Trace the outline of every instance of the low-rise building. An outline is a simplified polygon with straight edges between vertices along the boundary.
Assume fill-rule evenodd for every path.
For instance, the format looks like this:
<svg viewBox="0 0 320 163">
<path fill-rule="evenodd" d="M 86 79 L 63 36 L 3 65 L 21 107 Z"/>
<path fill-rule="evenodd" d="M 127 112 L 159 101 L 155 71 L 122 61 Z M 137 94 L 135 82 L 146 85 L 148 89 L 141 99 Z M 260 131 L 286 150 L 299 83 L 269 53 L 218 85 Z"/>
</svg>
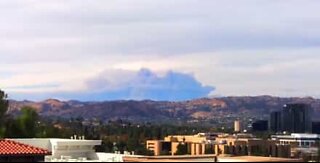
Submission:
<svg viewBox="0 0 320 163">
<path fill-rule="evenodd" d="M 54 159 L 59 159 L 64 157 L 79 158 L 83 159 L 84 158 L 91 159 L 91 157 L 95 152 L 94 147 L 98 145 L 101 145 L 101 140 L 85 140 L 65 139 L 14 139 L 14 142 L 15 141 L 46 149 L 52 153 L 51 158 Z"/>
<path fill-rule="evenodd" d="M 316 134 L 308 134 L 294 133 L 290 135 L 274 135 L 273 134 L 272 139 L 280 142 L 280 144 L 286 145 L 290 145 L 291 147 L 291 156 L 294 157 L 317 157 L 319 152 L 318 153 L 320 139 L 320 135 Z"/>
<path fill-rule="evenodd" d="M 153 151 L 155 156 L 166 155 L 177 155 L 179 145 L 183 145 L 187 152 L 184 154 L 195 155 L 203 155 L 208 154 L 227 155 L 240 156 L 255 155 L 264 156 L 283 157 L 287 158 L 290 157 L 290 145 L 279 144 L 279 141 L 273 140 L 266 140 L 258 139 L 253 136 L 249 134 L 237 134 L 233 135 L 225 134 L 199 134 L 195 135 L 184 135 L 186 136 L 180 135 L 169 136 L 162 140 L 151 140 L 147 141 L 146 145 L 148 150 Z"/>
<path fill-rule="evenodd" d="M 204 155 L 194 156 L 188 155 L 190 156 L 124 156 L 124 162 L 302 162 L 302 159 L 281 158 L 273 157 L 250 156 L 236 156 L 236 157 L 209 155 Z"/>
<path fill-rule="evenodd" d="M 252 135 L 248 134 L 238 134 L 236 135 L 222 135 L 216 138 L 216 142 L 215 148 L 216 154 L 221 155 L 243 156 L 267 156 L 278 157 L 289 158 L 290 156 L 290 145 L 283 145 L 278 142 L 280 141 L 272 140 L 265 140 L 256 138 Z"/>
<path fill-rule="evenodd" d="M 155 156 L 164 155 L 174 155 L 177 153 L 179 145 L 183 145 L 186 146 L 188 153 L 192 155 L 198 155 L 205 154 L 206 150 L 205 150 L 209 145 L 211 149 L 212 147 L 213 149 L 213 145 L 217 136 L 217 134 L 211 133 L 200 133 L 196 135 L 173 135 L 165 137 L 164 140 L 148 140 L 146 144 L 146 148 L 151 151 L 153 151 Z"/>
<path fill-rule="evenodd" d="M 17 142 L 27 144 L 36 147 L 45 149 L 49 151 L 51 155 L 45 157 L 44 162 L 59 162 L 61 161 L 66 162 L 70 161 L 77 162 L 122 162 L 123 155 L 119 154 L 105 153 L 96 153 L 95 146 L 101 145 L 102 141 L 100 140 L 84 140 L 83 138 L 79 139 L 54 139 L 56 138 L 48 139 L 40 139 L 37 138 L 33 139 L 11 139 Z"/>
<path fill-rule="evenodd" d="M 234 157 L 217 157 L 217 162 L 303 162 L 303 160 L 301 159 L 283 158 L 275 157 L 270 157 L 252 156 L 238 156 Z"/>
</svg>

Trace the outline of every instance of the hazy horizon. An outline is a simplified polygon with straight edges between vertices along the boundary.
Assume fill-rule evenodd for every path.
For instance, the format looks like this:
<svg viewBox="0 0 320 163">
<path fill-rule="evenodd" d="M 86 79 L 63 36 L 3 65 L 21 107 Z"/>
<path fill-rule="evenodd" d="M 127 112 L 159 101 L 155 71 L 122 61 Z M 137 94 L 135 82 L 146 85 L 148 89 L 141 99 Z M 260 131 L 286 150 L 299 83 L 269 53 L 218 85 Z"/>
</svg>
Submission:
<svg viewBox="0 0 320 163">
<path fill-rule="evenodd" d="M 320 1 L 293 1 L 263 0 L 259 1 L 247 0 L 232 1 L 202 0 L 175 0 L 169 1 L 151 0 L 94 0 L 90 1 L 80 0 L 10 0 L 0 2 L 0 13 L 6 16 L 0 17 L 0 88 L 7 92 L 11 99 L 39 101 L 52 98 L 64 100 L 96 101 L 130 99 L 138 100 L 147 99 L 162 101 L 177 101 L 206 97 L 267 95 L 285 97 L 301 97 L 310 96 L 320 98 L 320 78 L 317 74 L 320 68 L 320 29 L 318 10 L 320 6 Z"/>
<path fill-rule="evenodd" d="M 50 100 L 57 100 L 63 102 L 77 101 L 80 102 L 97 102 L 97 103 L 102 102 L 106 102 L 125 101 L 145 101 L 164 102 L 183 102 L 196 100 L 207 99 L 213 99 L 232 98 L 243 98 L 248 97 L 253 98 L 264 97 L 281 98 L 285 99 L 286 98 L 288 99 L 293 98 L 302 99 L 307 98 L 311 98 L 317 100 L 319 99 L 320 101 L 320 98 L 318 98 L 310 96 L 281 96 L 263 95 L 258 95 L 252 96 L 248 95 L 246 96 L 236 96 L 229 95 L 231 96 L 218 96 L 202 97 L 189 99 L 179 100 L 165 100 L 145 99 L 105 99 L 89 100 L 81 99 L 79 100 L 75 99 L 71 99 L 53 98 L 49 98 L 32 100 L 24 99 L 9 99 L 9 100 L 21 102 L 23 101 L 36 102 L 44 102 Z"/>
</svg>

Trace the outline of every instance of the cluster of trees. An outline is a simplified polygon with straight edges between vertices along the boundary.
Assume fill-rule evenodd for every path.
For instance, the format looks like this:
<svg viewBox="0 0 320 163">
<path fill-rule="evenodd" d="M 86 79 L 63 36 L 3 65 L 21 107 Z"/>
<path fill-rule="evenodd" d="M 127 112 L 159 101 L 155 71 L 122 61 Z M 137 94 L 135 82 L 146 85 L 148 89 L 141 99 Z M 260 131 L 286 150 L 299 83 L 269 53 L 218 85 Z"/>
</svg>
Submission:
<svg viewBox="0 0 320 163">
<path fill-rule="evenodd" d="M 8 102 L 7 96 L 4 92 L 0 90 L 0 138 L 34 138 L 57 137 L 62 137 L 61 132 L 56 128 L 51 125 L 42 123 L 41 119 L 37 113 L 33 108 L 27 107 L 23 107 L 18 115 L 14 116 L 6 114 L 8 110 L 9 104 L 9 100 Z"/>
<path fill-rule="evenodd" d="M 6 93 L 0 90 L 0 136 L 3 136 L 4 135 L 6 131 L 5 130 L 5 119 L 6 119 L 5 117 L 8 107 L 9 104 L 7 99 L 7 95 L 5 94 Z"/>
</svg>

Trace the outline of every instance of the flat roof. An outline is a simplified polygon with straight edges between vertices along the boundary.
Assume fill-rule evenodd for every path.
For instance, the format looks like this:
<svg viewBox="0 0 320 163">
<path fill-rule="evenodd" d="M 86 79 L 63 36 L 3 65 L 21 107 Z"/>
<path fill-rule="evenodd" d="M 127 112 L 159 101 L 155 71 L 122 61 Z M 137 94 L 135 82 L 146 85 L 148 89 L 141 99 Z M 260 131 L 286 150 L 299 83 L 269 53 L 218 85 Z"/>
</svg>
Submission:
<svg viewBox="0 0 320 163">
<path fill-rule="evenodd" d="M 39 140 L 46 141 L 62 142 L 80 142 L 78 141 L 85 142 L 100 142 L 103 140 L 96 140 L 80 139 L 69 139 L 53 138 L 13 138 L 9 140 L 30 140 L 34 141 L 38 140 L 41 141 Z"/>
<path fill-rule="evenodd" d="M 66 139 L 48 138 L 41 139 L 35 138 L 25 138 L 21 139 L 9 139 L 12 140 L 17 141 L 23 143 L 35 145 L 46 145 L 46 148 L 51 148 L 49 145 L 50 142 L 51 144 L 52 145 L 95 145 L 93 146 L 101 145 L 102 141 L 103 140 L 89 140 L 83 139 L 85 140 L 77 139 Z"/>
<path fill-rule="evenodd" d="M 272 138 L 285 138 L 289 139 L 291 138 L 306 139 L 320 139 L 320 135 L 316 134 L 312 134 L 298 133 L 293 133 L 290 135 L 272 135 Z"/>
</svg>

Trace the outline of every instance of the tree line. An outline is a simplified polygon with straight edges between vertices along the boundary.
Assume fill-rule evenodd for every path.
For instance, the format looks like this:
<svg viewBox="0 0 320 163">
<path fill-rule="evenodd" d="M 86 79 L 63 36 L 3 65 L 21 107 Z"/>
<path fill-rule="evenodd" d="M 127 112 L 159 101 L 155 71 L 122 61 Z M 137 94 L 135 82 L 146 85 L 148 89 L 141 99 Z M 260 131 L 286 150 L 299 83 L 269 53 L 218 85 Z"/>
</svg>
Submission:
<svg viewBox="0 0 320 163">
<path fill-rule="evenodd" d="M 29 107 L 22 107 L 19 114 L 15 116 L 7 114 L 7 113 L 9 106 L 9 102 L 7 94 L 4 91 L 0 90 L 0 138 L 36 138 L 59 137 L 63 137 L 63 134 L 61 134 L 60 130 L 56 128 L 51 125 L 42 123 L 41 118 L 38 114 L 33 108 Z"/>
</svg>

